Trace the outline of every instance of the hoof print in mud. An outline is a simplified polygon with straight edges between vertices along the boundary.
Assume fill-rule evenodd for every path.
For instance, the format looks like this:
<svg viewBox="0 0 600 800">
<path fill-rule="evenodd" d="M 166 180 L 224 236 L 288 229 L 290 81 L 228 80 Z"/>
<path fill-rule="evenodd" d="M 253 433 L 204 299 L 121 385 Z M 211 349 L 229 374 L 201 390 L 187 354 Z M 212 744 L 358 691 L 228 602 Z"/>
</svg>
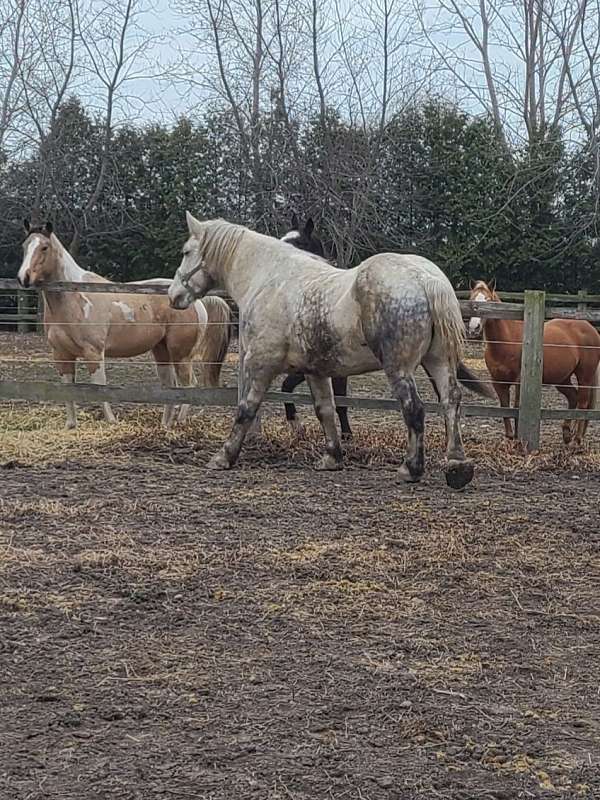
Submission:
<svg viewBox="0 0 600 800">
<path fill-rule="evenodd" d="M 453 489 L 458 490 L 462 489 L 472 481 L 474 474 L 474 466 L 472 462 L 468 461 L 463 462 L 451 461 L 448 465 L 445 474 L 447 485 Z"/>
</svg>

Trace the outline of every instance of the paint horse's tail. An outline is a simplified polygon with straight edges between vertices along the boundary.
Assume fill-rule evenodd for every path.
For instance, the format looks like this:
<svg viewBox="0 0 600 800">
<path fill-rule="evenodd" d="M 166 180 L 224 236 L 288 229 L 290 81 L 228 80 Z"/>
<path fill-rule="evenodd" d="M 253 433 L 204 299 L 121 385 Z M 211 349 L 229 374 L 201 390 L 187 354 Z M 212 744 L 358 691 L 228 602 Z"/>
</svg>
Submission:
<svg viewBox="0 0 600 800">
<path fill-rule="evenodd" d="M 208 317 L 208 323 L 206 331 L 194 355 L 201 360 L 203 368 L 203 386 L 208 387 L 218 387 L 222 365 L 228 350 L 232 328 L 232 318 L 231 311 L 228 305 L 222 298 L 215 296 L 208 296 L 203 298 L 202 302 L 206 309 Z"/>
<path fill-rule="evenodd" d="M 465 329 L 460 308 L 459 302 L 449 281 L 432 279 L 426 282 L 425 289 L 433 319 L 434 330 L 446 352 L 451 363 L 455 365 L 458 380 L 470 390 L 482 396 L 493 399 L 495 395 L 487 384 L 479 380 L 473 372 L 467 368 L 462 360 L 465 337 Z"/>
</svg>

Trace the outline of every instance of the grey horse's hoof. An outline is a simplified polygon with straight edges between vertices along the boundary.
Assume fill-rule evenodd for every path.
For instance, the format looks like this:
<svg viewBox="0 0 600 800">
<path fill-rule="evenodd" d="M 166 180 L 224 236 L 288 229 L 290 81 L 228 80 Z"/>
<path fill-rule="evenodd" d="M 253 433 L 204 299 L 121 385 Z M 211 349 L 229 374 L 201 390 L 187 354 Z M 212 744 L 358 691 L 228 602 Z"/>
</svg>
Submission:
<svg viewBox="0 0 600 800">
<path fill-rule="evenodd" d="M 456 490 L 462 489 L 472 481 L 474 474 L 474 466 L 472 461 L 460 461 L 452 460 L 448 462 L 445 474 L 447 485 Z"/>
<path fill-rule="evenodd" d="M 213 456 L 207 464 L 207 468 L 213 470 L 227 470 L 231 468 L 229 460 L 225 454 L 220 452 Z"/>
<path fill-rule="evenodd" d="M 406 463 L 407 462 L 403 462 L 399 468 L 398 472 L 399 476 L 404 482 L 411 483 L 416 483 L 420 481 L 422 477 L 422 473 L 420 474 L 416 473 L 412 473 Z"/>
<path fill-rule="evenodd" d="M 332 471 L 341 470 L 343 466 L 342 462 L 337 460 L 332 456 L 328 454 L 324 454 L 314 465 L 316 470 L 321 471 Z"/>
</svg>

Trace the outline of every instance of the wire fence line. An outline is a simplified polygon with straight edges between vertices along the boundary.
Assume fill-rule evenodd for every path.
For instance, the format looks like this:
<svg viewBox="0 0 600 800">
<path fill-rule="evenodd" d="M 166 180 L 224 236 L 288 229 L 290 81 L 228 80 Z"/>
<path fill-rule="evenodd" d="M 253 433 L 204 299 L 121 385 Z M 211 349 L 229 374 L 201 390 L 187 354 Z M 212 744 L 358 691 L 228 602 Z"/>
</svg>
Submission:
<svg viewBox="0 0 600 800">
<path fill-rule="evenodd" d="M 475 316 L 482 318 L 514 319 L 523 321 L 523 340 L 510 343 L 522 347 L 520 386 L 520 408 L 514 409 L 485 405 L 464 405 L 465 416 L 498 417 L 512 417 L 518 421 L 518 434 L 530 451 L 539 447 L 540 424 L 542 419 L 600 419 L 600 410 L 576 409 L 559 410 L 542 408 L 542 367 L 545 348 L 570 345 L 545 345 L 543 341 L 544 322 L 548 319 L 581 319 L 600 323 L 600 309 L 546 306 L 546 294 L 541 291 L 523 292 L 523 303 L 459 300 L 464 319 Z M 63 402 L 68 399 L 86 403 L 109 402 L 146 403 L 151 404 L 234 405 L 238 402 L 235 389 L 212 389 L 166 388 L 138 384 L 133 387 L 60 384 L 41 381 L 5 381 L 0 384 L 0 399 L 25 400 L 36 402 Z M 57 282 L 40 287 L 45 292 L 75 292 L 165 295 L 169 289 L 167 284 L 104 283 L 83 283 Z M 338 398 L 335 402 L 341 406 L 388 410 L 397 408 L 395 401 L 381 398 Z M 309 395 L 301 393 L 278 393 L 268 393 L 266 401 L 279 403 L 292 401 L 301 405 L 311 402 Z M 16 281 L 0 280 L 0 291 L 8 289 L 19 290 Z M 428 410 L 441 411 L 437 403 L 427 404 Z M 568 298 L 580 306 L 581 297 Z M 244 358 L 244 348 L 240 347 L 240 365 Z M 488 383 L 499 383 L 494 381 L 483 379 Z M 120 324 L 136 324 L 129 321 Z"/>
</svg>

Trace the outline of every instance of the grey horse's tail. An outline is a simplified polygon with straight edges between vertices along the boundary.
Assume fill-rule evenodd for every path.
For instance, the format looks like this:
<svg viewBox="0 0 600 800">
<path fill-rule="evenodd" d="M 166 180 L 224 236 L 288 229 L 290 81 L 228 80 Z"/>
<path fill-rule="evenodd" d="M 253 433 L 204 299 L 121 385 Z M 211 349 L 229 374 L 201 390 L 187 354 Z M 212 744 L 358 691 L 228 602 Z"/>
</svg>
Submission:
<svg viewBox="0 0 600 800">
<path fill-rule="evenodd" d="M 433 277 L 426 281 L 424 287 L 431 313 L 434 329 L 434 334 L 438 337 L 440 344 L 444 349 L 451 365 L 455 368 L 461 363 L 465 337 L 465 330 L 461 312 L 459 302 L 450 283 L 447 279 Z"/>
<path fill-rule="evenodd" d="M 494 395 L 490 387 L 484 382 L 479 380 L 473 372 L 467 368 L 462 359 L 465 339 L 465 329 L 460 308 L 459 302 L 449 281 L 432 279 L 427 282 L 425 289 L 433 319 L 434 330 L 446 352 L 450 362 L 455 367 L 458 380 L 467 388 L 475 393 L 493 400 Z"/>
<path fill-rule="evenodd" d="M 467 389 L 483 397 L 490 399 L 495 399 L 495 395 L 489 384 L 478 379 L 476 375 L 460 360 L 457 367 L 457 378 Z"/>
<path fill-rule="evenodd" d="M 232 317 L 230 308 L 224 300 L 216 296 L 208 296 L 203 298 L 202 302 L 206 309 L 208 317 L 208 325 L 201 342 L 194 355 L 203 362 L 203 382 L 205 387 L 218 387 L 222 365 L 228 350 L 232 327 Z"/>
</svg>

